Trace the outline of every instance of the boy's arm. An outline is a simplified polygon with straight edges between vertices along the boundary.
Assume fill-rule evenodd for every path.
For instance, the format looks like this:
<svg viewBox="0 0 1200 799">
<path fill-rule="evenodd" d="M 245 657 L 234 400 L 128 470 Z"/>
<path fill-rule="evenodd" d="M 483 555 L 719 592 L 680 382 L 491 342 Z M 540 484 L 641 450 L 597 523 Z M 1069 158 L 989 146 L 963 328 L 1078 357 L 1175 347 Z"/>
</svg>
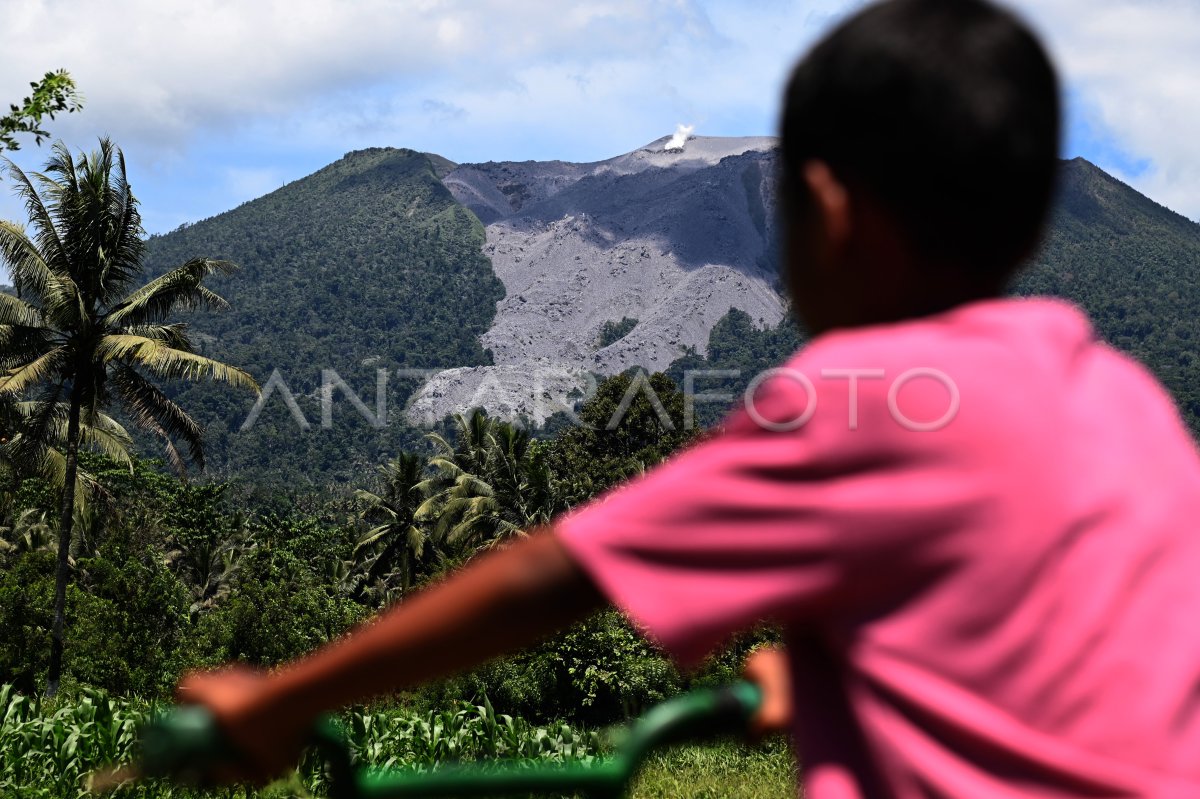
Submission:
<svg viewBox="0 0 1200 799">
<path fill-rule="evenodd" d="M 315 717 L 321 712 L 467 669 L 498 655 L 531 644 L 603 607 L 607 602 L 590 578 L 579 568 L 548 529 L 479 560 L 453 576 L 413 597 L 342 639 L 267 676 L 244 668 L 189 676 L 178 687 L 180 701 L 208 705 L 235 746 L 248 760 L 232 777 L 260 780 L 275 775 L 296 762 Z"/>
</svg>

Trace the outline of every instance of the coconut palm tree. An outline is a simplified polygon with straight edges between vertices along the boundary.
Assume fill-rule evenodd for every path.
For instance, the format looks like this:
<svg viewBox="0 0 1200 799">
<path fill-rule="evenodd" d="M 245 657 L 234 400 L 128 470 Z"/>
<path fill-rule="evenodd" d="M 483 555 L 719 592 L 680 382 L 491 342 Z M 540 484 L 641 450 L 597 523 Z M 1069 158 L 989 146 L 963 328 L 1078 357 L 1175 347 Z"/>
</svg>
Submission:
<svg viewBox="0 0 1200 799">
<path fill-rule="evenodd" d="M 45 511 L 29 508 L 22 512 L 11 527 L 0 528 L 0 555 L 8 553 L 20 554 L 21 553 L 54 549 L 57 543 L 53 533 L 53 527 L 47 520 Z"/>
<path fill-rule="evenodd" d="M 425 463 L 418 455 L 403 453 L 377 469 L 384 485 L 380 494 L 364 490 L 355 491 L 356 497 L 367 505 L 363 517 L 376 524 L 362 535 L 356 545 L 355 556 L 366 555 L 363 578 L 369 585 L 386 578 L 391 570 L 398 572 L 402 597 L 408 592 L 415 576 L 416 564 L 425 553 L 426 535 L 413 518 L 423 499 L 419 487 L 422 482 Z M 382 593 L 388 594 L 386 584 Z"/>
<path fill-rule="evenodd" d="M 549 521 L 551 515 L 550 476 L 535 452 L 527 432 L 502 421 L 488 418 L 483 412 L 475 409 L 469 416 L 455 415 L 456 433 L 454 445 L 438 434 L 427 436 L 439 452 L 428 463 L 435 472 L 418 486 L 426 498 L 413 515 L 418 522 L 432 523 L 436 540 L 450 546 L 491 547 L 523 534 L 529 527 Z"/>
<path fill-rule="evenodd" d="M 189 613 L 193 619 L 199 614 L 218 605 L 232 592 L 243 559 L 257 547 L 244 518 L 238 515 L 228 529 L 216 534 L 189 538 L 171 537 L 168 541 L 166 556 L 167 563 L 188 588 L 192 598 Z"/>
<path fill-rule="evenodd" d="M 64 454 L 69 415 L 69 404 L 62 401 L 48 408 L 35 401 L 19 401 L 12 394 L 0 393 L 0 466 L 18 483 L 24 476 L 37 475 L 61 492 L 64 483 L 66 460 Z M 94 413 L 80 420 L 80 446 L 99 453 L 132 470 L 132 439 L 122 425 L 105 413 Z M 76 476 L 75 501 L 77 513 L 83 511 L 88 501 L 102 492 L 100 485 L 84 469 L 78 469 Z M 4 355 L 0 349 L 0 363 Z"/>
<path fill-rule="evenodd" d="M 246 372 L 194 352 L 184 325 L 167 323 L 167 317 L 178 308 L 225 308 L 227 303 L 201 283 L 212 274 L 231 272 L 231 263 L 198 257 L 137 288 L 143 270 L 144 243 L 140 215 L 128 182 L 123 154 L 107 139 L 102 139 L 98 150 L 75 159 L 63 143 L 55 143 L 44 174 L 34 173 L 32 178 L 6 158 L 7 171 L 28 211 L 31 235 L 13 223 L 0 221 L 0 258 L 7 263 L 17 295 L 0 295 L 0 392 L 16 395 L 35 394 L 24 440 L 33 448 L 48 440 L 47 429 L 58 423 L 60 402 L 67 407 L 55 596 L 47 695 L 56 694 L 62 664 L 62 631 L 81 430 L 99 426 L 101 410 L 116 401 L 134 423 L 161 439 L 170 464 L 183 474 L 186 464 L 176 442 L 182 443 L 194 464 L 203 467 L 202 428 L 157 386 L 152 378 L 193 380 L 205 377 L 257 391 L 255 380 Z"/>
</svg>

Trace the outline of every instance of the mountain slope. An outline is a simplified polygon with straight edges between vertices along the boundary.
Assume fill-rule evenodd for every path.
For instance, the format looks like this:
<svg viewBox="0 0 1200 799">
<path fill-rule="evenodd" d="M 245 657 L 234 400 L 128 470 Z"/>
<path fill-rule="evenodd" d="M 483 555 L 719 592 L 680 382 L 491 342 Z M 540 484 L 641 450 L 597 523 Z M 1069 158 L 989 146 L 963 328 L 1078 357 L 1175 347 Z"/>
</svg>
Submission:
<svg viewBox="0 0 1200 799">
<path fill-rule="evenodd" d="M 224 214 L 149 240 L 149 264 L 157 271 L 194 256 L 228 257 L 242 269 L 213 287 L 233 304 L 232 312 L 196 315 L 191 322 L 206 349 L 251 371 L 262 385 L 278 369 L 310 427 L 304 430 L 275 395 L 250 431 L 240 432 L 254 400 L 205 387 L 184 390 L 178 399 L 207 423 L 215 464 L 225 471 L 263 469 L 288 475 L 309 473 L 348 478 L 420 435 L 399 425 L 374 430 L 337 392 L 331 429 L 323 429 L 318 395 L 323 370 L 334 370 L 374 412 L 378 368 L 474 365 L 486 362 L 479 338 L 490 322 L 503 289 L 482 252 L 484 228 L 443 186 L 429 157 L 409 150 L 373 149 L 354 152 L 314 174 Z M 388 399 L 401 401 L 417 380 L 398 381 L 389 373 Z"/>
<path fill-rule="evenodd" d="M 1171 391 L 1191 429 L 1200 436 L 1200 237 L 1200 225 L 1156 203 L 1080 157 L 1062 164 L 1059 193 L 1048 234 L 1037 257 L 1014 287 L 1021 294 L 1051 294 L 1077 301 L 1090 315 L 1100 336 L 1148 365 Z"/>
<path fill-rule="evenodd" d="M 482 218 L 489 219 L 486 251 L 507 291 L 491 327 L 482 338 L 496 366 L 447 370 L 422 388 L 408 411 L 411 421 L 428 421 L 476 404 L 541 422 L 589 385 L 589 371 L 609 376 L 635 365 L 661 371 L 687 350 L 704 351 L 711 328 L 732 308 L 742 309 L 761 325 L 773 325 L 784 315 L 774 264 L 774 138 L 693 138 L 681 149 L 665 150 L 666 137 L 631 153 L 588 165 L 557 162 L 494 163 L 458 166 L 443 179 L 455 196 Z M 602 334 L 623 319 L 633 323 L 612 341 Z"/>
<path fill-rule="evenodd" d="M 233 313 L 195 315 L 191 321 L 205 350 L 250 369 L 262 384 L 278 369 L 308 427 L 304 430 L 276 391 L 253 427 L 242 432 L 253 399 L 210 387 L 186 388 L 178 399 L 207 424 L 217 471 L 316 483 L 359 480 L 370 466 L 421 439 L 428 421 L 479 404 L 502 416 L 542 419 L 585 396 L 596 374 L 610 374 L 637 365 L 681 375 L 683 368 L 738 368 L 745 376 L 729 386 L 705 385 L 704 391 L 738 390 L 762 366 L 777 361 L 799 341 L 786 320 L 775 267 L 774 139 L 693 139 L 680 151 L 664 151 L 665 138 L 628 154 L 596 163 L 535 162 L 462 165 L 406 150 L 374 149 L 354 153 L 272 194 L 149 242 L 155 270 L 198 255 L 228 257 L 243 269 L 214 287 L 234 304 Z M 1145 361 L 1172 389 L 1193 429 L 1200 432 L 1200 227 L 1154 203 L 1083 160 L 1063 163 L 1060 194 L 1044 246 L 1015 290 L 1057 294 L 1082 303 L 1107 339 Z M 333 386 L 330 426 L 322 426 L 322 370 L 333 370 L 361 399 L 364 412 L 375 413 L 376 386 L 383 385 L 388 410 L 382 427 L 374 428 L 352 407 L 342 386 Z M 429 367 L 431 378 L 397 378 L 397 369 Z"/>
</svg>

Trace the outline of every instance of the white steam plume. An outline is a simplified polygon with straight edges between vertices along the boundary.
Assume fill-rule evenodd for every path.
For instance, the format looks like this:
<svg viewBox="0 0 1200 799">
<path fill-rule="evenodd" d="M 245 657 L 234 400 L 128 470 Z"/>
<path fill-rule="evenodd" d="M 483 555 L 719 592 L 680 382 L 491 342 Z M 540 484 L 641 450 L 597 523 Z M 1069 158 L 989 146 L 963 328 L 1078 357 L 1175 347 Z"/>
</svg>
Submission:
<svg viewBox="0 0 1200 799">
<path fill-rule="evenodd" d="M 669 141 L 664 146 L 664 150 L 668 150 L 683 149 L 688 138 L 694 130 L 694 125 L 677 124 L 676 130 Z"/>
</svg>

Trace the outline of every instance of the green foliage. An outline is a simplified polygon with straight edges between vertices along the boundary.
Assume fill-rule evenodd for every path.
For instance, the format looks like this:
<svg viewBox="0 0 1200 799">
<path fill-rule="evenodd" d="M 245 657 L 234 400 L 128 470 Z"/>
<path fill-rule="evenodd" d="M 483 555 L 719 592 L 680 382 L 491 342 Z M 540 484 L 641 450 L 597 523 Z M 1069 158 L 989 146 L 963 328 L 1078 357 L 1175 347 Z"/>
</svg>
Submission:
<svg viewBox="0 0 1200 799">
<path fill-rule="evenodd" d="M 681 427 L 682 399 L 667 377 L 634 373 L 607 379 L 579 414 L 589 424 L 549 440 L 532 440 L 524 431 L 480 413 L 460 418 L 448 434 L 435 436 L 435 455 L 400 454 L 379 471 L 374 491 L 361 491 L 356 502 L 302 503 L 288 512 L 242 510 L 245 500 L 228 483 L 182 484 L 163 475 L 152 463 L 134 460 L 131 471 L 95 455 L 84 455 L 83 464 L 95 475 L 106 498 L 78 533 L 78 586 L 71 594 L 67 639 L 86 653 L 68 659 L 68 674 L 79 683 L 150 696 L 164 696 L 182 669 L 237 659 L 261 665 L 277 664 L 330 640 L 389 601 L 404 601 L 402 546 L 410 547 L 407 582 L 415 587 L 577 502 L 661 460 L 691 438 Z M 499 711 L 545 719 L 616 720 L 672 693 L 687 682 L 615 612 L 602 614 L 519 656 L 496 663 L 426 695 L 444 702 L 464 694 L 492 696 Z M 17 493 L 9 509 L 11 522 L 52 498 L 31 481 Z M 1 592 L 0 621 L 15 629 L 19 618 L 36 618 L 20 595 Z M 11 637 L 32 654 L 45 626 L 34 626 Z M 28 563 L 12 572 L 25 586 L 38 584 L 28 571 L 39 561 L 27 554 Z M 22 655 L 14 648 L 8 660 L 19 667 Z M 414 539 L 423 543 L 419 554 L 410 548 Z"/>
<path fill-rule="evenodd" d="M 14 690 L 12 685 L 0 685 L 0 792 L 7 796 L 34 797 L 76 797 L 82 793 L 81 780 L 88 771 L 107 764 L 132 760 L 135 749 L 138 725 L 147 717 L 144 705 L 114 700 L 97 691 L 85 690 L 74 703 L 42 703 Z"/>
<path fill-rule="evenodd" d="M 426 462 L 413 453 L 402 453 L 376 470 L 384 487 L 378 494 L 361 488 L 355 497 L 366 505 L 362 518 L 373 526 L 361 535 L 355 543 L 354 556 L 362 559 L 359 579 L 365 590 L 370 591 L 381 601 L 388 602 L 394 597 L 403 598 L 412 586 L 422 559 L 426 555 L 428 535 L 417 522 L 415 514 L 424 497 L 420 489 Z"/>
<path fill-rule="evenodd" d="M 423 689 L 420 693 L 421 701 L 436 707 L 460 697 L 489 697 L 498 710 L 537 720 L 566 719 L 587 724 L 607 724 L 632 717 L 683 689 L 724 685 L 739 678 L 746 655 L 755 647 L 780 641 L 777 631 L 768 627 L 755 628 L 739 636 L 711 656 L 696 672 L 684 675 L 616 610 L 606 610 L 528 649 L 486 665 L 470 673 Z"/>
<path fill-rule="evenodd" d="M 308 563 L 292 552 L 259 549 L 246 556 L 240 569 L 238 590 L 225 602 L 197 621 L 198 648 L 212 664 L 235 660 L 257 665 L 273 665 L 291 659 L 335 638 L 366 615 L 362 607 L 340 596 L 329 586 L 324 584 Z"/>
<path fill-rule="evenodd" d="M 456 431 L 453 443 L 441 435 L 430 434 L 437 452 L 428 462 L 433 475 L 415 487 L 428 498 L 413 513 L 414 522 L 429 525 L 433 539 L 448 550 L 482 548 L 501 544 L 535 526 L 549 521 L 555 506 L 550 477 L 539 448 L 535 446 L 527 432 L 511 424 L 489 418 L 479 409 L 466 416 L 455 416 Z"/>
<path fill-rule="evenodd" d="M 695 437 L 697 431 L 684 426 L 684 397 L 670 379 L 661 373 L 647 375 L 638 369 L 602 381 L 595 394 L 578 410 L 581 424 L 569 427 L 546 443 L 544 462 L 553 477 L 556 510 L 577 504 L 658 463 Z"/>
<path fill-rule="evenodd" d="M 432 688 L 426 700 L 440 703 L 453 696 L 487 696 L 503 711 L 535 719 L 567 718 L 593 724 L 622 720 L 677 692 L 686 682 L 664 657 L 616 611 L 605 611 L 528 650 L 484 666 L 468 675 Z"/>
<path fill-rule="evenodd" d="M 607 321 L 602 325 L 597 342 L 598 348 L 604 348 L 620 340 L 630 333 L 636 326 L 639 320 L 637 318 L 623 317 L 620 321 Z"/>
<path fill-rule="evenodd" d="M 155 709 L 138 700 L 116 700 L 99 691 L 84 689 L 73 702 L 48 703 L 29 698 L 9 685 L 0 685 L 0 793 L 7 796 L 73 799 L 82 794 L 82 779 L 92 770 L 135 760 L 138 728 Z M 340 719 L 349 742 L 356 768 L 427 768 L 454 761 L 489 759 L 548 762 L 589 762 L 603 746 L 596 733 L 586 733 L 561 724 L 540 727 L 494 711 L 486 699 L 479 705 L 457 702 L 447 709 L 420 714 L 392 711 L 348 711 Z M 247 790 L 246 795 L 267 797 L 281 794 L 323 795 L 328 782 L 319 759 L 310 755 L 288 779 L 261 791 Z M 205 795 L 191 789 L 145 782 L 121 789 L 120 797 L 188 797 Z"/>
<path fill-rule="evenodd" d="M 136 462 L 133 471 L 97 456 L 84 454 L 84 466 L 96 474 L 103 492 L 75 529 L 71 568 L 78 585 L 67 594 L 66 639 L 80 647 L 79 652 L 66 651 L 66 671 L 77 679 L 114 690 L 151 694 L 164 692 L 178 675 L 179 649 L 186 634 L 186 615 L 180 620 L 180 602 L 186 612 L 187 588 L 168 570 L 162 546 L 165 535 L 163 520 L 180 495 L 190 490 L 143 462 Z M 27 479 L 21 486 L 9 511 L 15 529 L 31 515 L 52 517 L 57 500 L 41 480 Z M 27 599 L 40 603 L 38 583 L 28 571 L 32 561 L 14 563 L 10 558 L 8 571 L 0 573 L 4 580 L 12 579 L 28 585 Z M 35 656 L 49 628 L 48 619 L 26 626 L 32 641 L 24 645 L 27 660 L 44 663 L 45 658 Z M 42 614 L 26 608 L 0 590 L 0 618 L 9 613 L 35 621 Z M 42 560 L 53 556 L 53 547 L 38 554 Z M 33 682 L 21 680 L 22 690 L 32 690 Z"/>
<path fill-rule="evenodd" d="M 18 150 L 20 146 L 15 134 L 24 133 L 33 135 L 37 145 L 51 134 L 40 127 L 44 117 L 54 118 L 56 113 L 63 112 L 69 113 L 79 111 L 82 107 L 82 102 L 73 80 L 65 70 L 47 72 L 41 80 L 29 83 L 33 92 L 22 100 L 21 105 L 11 104 L 9 114 L 0 117 L 0 152 L 7 150 Z"/>
<path fill-rule="evenodd" d="M 365 768 L 424 768 L 450 762 L 499 759 L 555 762 L 588 761 L 601 750 L 601 742 L 596 734 L 577 731 L 564 724 L 540 727 L 509 715 L 497 713 L 485 696 L 478 705 L 460 701 L 453 702 L 448 709 L 417 714 L 382 711 L 360 711 L 344 714 L 344 726 L 355 762 Z"/>
<path fill-rule="evenodd" d="M 706 357 L 691 352 L 673 362 L 665 372 L 684 390 L 688 390 L 690 380 L 694 401 L 694 424 L 701 429 L 709 428 L 719 423 L 730 408 L 740 402 L 749 383 L 758 374 L 787 360 L 806 340 L 791 313 L 773 327 L 758 328 L 746 312 L 732 307 L 714 326 L 710 333 Z M 702 399 L 704 394 L 722 394 L 731 396 L 729 400 L 711 401 Z M 705 375 L 710 370 L 723 370 L 737 373 L 730 375 Z"/>
<path fill-rule="evenodd" d="M 99 687 L 111 692 L 128 695 L 157 696 L 169 694 L 183 668 L 183 645 L 188 632 L 188 595 L 186 589 L 167 568 L 161 556 L 152 551 L 132 552 L 127 541 L 109 540 L 97 556 L 79 562 L 79 582 L 71 587 L 68 599 L 67 672 L 80 683 Z"/>
<path fill-rule="evenodd" d="M 214 607 L 233 590 L 243 556 L 255 546 L 245 514 L 229 511 L 224 505 L 227 484 L 214 483 L 199 486 L 181 485 L 172 490 L 173 500 L 164 512 L 166 561 L 188 588 L 190 596 L 189 614 L 194 618 L 198 613 Z"/>
<path fill-rule="evenodd" d="M 651 754 L 642 771 L 631 786 L 631 799 L 792 799 L 797 796 L 798 770 L 791 749 L 785 739 L 776 737 L 754 747 L 731 741 L 724 741 L 706 745 L 687 745 Z"/>
<path fill-rule="evenodd" d="M 119 692 L 160 696 L 172 687 L 182 666 L 184 642 L 187 636 L 187 590 L 167 568 L 161 550 L 150 549 L 143 524 L 147 515 L 132 512 L 136 507 L 127 497 L 108 494 L 108 505 L 89 518 L 89 525 L 77 525 L 74 549 L 80 556 L 72 562 L 75 584 L 68 589 L 65 616 L 64 672 L 76 681 Z M 11 682 L 29 693 L 43 686 L 37 671 L 46 667 L 54 581 L 55 547 L 47 547 L 25 552 L 9 560 L 0 577 L 0 682 Z M 44 512 L 32 507 L 18 510 L 21 517 Z M 116 475 L 129 476 L 124 470 L 114 469 Z M 105 475 L 109 470 L 100 467 L 97 472 Z M 101 462 L 93 457 L 88 465 Z"/>
<path fill-rule="evenodd" d="M 40 687 L 40 678 L 45 672 L 49 656 L 49 632 L 53 602 L 55 557 L 52 551 L 27 552 L 16 559 L 0 576 L 0 683 L 12 683 L 22 692 L 32 693 Z"/>
<path fill-rule="evenodd" d="M 29 214 L 32 235 L 14 223 L 0 221 L 0 256 L 8 264 L 16 294 L 0 294 L 0 390 L 15 407 L 28 409 L 16 416 L 17 428 L 5 431 L 5 453 L 17 466 L 31 467 L 63 487 L 58 529 L 55 602 L 47 692 L 56 693 L 62 664 L 65 589 L 70 577 L 69 562 L 76 546 L 72 531 L 77 513 L 94 513 L 77 500 L 78 457 L 81 444 L 128 465 L 131 440 L 123 427 L 101 411 L 116 403 L 138 427 L 159 439 L 173 468 L 184 474 L 183 445 L 193 463 L 203 467 L 202 428 L 156 384 L 160 380 L 197 380 L 205 377 L 243 388 L 258 388 L 244 371 L 196 353 L 183 327 L 166 321 L 177 308 L 223 308 L 226 302 L 203 285 L 204 278 L 235 269 L 226 262 L 194 257 L 139 288 L 144 248 L 138 203 L 128 181 L 123 153 L 108 139 L 101 139 L 98 150 L 75 158 L 64 144 L 56 141 L 44 172 L 30 177 L 9 160 L 8 171 Z M 14 402 L 29 395 L 32 402 Z"/>
</svg>

